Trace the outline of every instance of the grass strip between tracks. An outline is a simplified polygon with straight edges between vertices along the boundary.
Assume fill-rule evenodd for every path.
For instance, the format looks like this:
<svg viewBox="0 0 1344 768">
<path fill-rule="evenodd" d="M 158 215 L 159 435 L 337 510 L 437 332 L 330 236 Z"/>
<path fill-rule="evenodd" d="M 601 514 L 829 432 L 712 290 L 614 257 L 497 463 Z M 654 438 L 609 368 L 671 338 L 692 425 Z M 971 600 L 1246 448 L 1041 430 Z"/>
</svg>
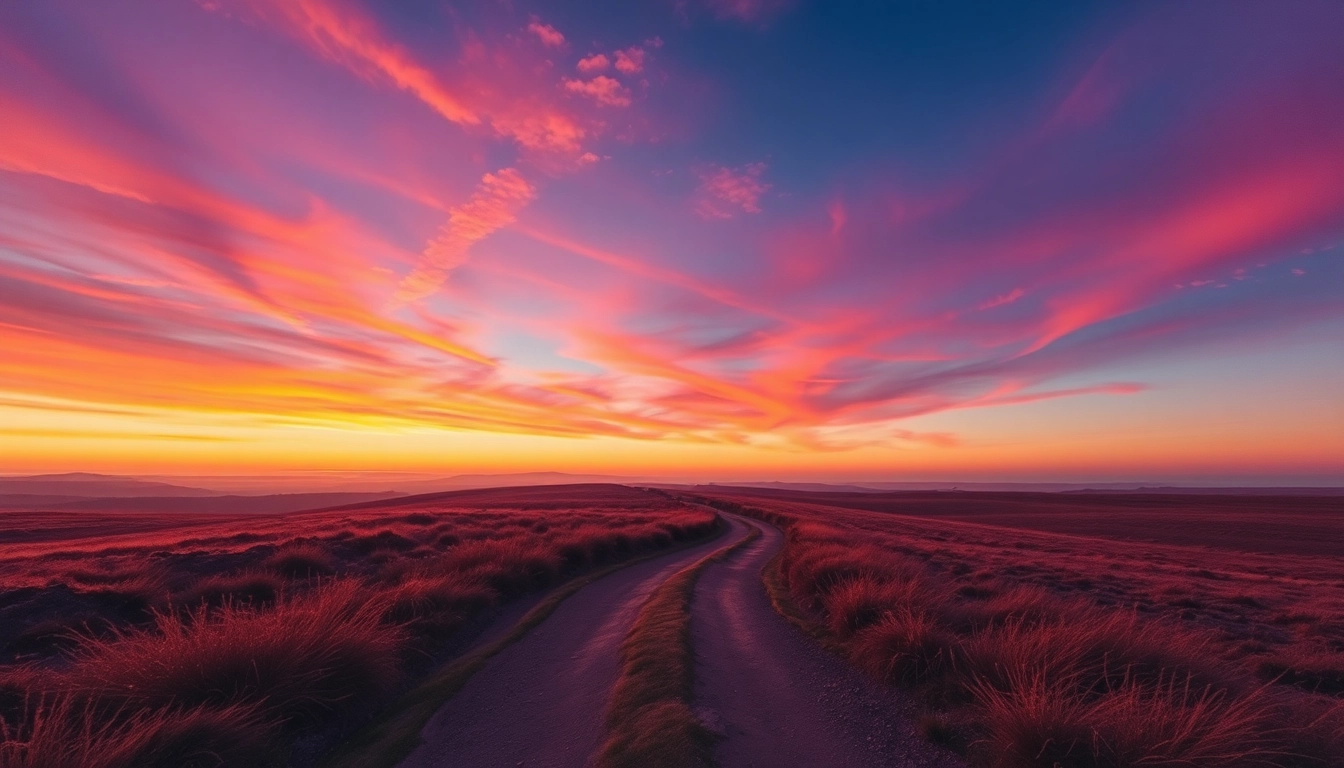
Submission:
<svg viewBox="0 0 1344 768">
<path fill-rule="evenodd" d="M 451 662 L 409 692 L 393 707 L 323 762 L 324 768 L 392 768 L 411 753 L 420 742 L 420 735 L 425 725 L 438 709 L 455 694 L 494 656 L 521 639 L 530 631 L 545 620 L 568 598 L 584 587 L 615 572 L 646 561 L 704 544 L 721 536 L 728 528 L 720 519 L 718 530 L 708 538 L 692 541 L 612 565 L 561 585 L 525 614 L 505 635 Z"/>
<path fill-rule="evenodd" d="M 753 525 L 749 533 L 734 543 L 721 548 L 681 570 L 657 587 L 642 607 L 622 646 L 622 671 L 612 691 L 607 714 L 608 737 L 597 760 L 597 768 L 688 768 L 712 764 L 713 735 L 697 718 L 692 707 L 694 684 L 694 653 L 691 631 L 691 605 L 696 584 L 706 566 L 725 558 L 760 537 L 761 531 Z"/>
</svg>

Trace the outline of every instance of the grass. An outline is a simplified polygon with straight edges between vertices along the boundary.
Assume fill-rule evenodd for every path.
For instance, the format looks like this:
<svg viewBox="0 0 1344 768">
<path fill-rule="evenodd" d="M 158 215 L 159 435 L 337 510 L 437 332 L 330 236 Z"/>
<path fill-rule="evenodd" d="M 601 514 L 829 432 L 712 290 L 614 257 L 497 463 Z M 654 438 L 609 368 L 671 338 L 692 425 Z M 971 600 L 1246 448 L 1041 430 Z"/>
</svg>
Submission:
<svg viewBox="0 0 1344 768">
<path fill-rule="evenodd" d="M 494 606 L 526 593 L 560 585 L 501 642 L 513 642 L 588 580 L 643 555 L 702 538 L 717 529 L 715 515 L 632 489 L 597 487 L 458 494 L 230 522 L 176 523 L 166 530 L 9 546 L 0 557 L 0 648 L 0 766 L 181 766 L 314 764 L 385 711 L 380 732 L 402 746 L 420 730 L 396 730 L 430 712 L 483 661 L 480 652 L 454 661 L 473 626 L 482 626 Z M 406 694 L 410 674 L 430 676 L 430 682 Z"/>
<path fill-rule="evenodd" d="M 243 706 L 158 710 L 138 710 L 110 718 L 88 705 L 80 706 L 67 697 L 41 705 L 20 732 L 4 727 L 0 741 L 0 764 L 10 768 L 119 768 L 217 768 L 221 766 L 264 765 L 269 761 L 270 733 L 266 721 L 253 710 Z"/>
<path fill-rule="evenodd" d="M 767 568 L 765 583 L 777 610 L 831 649 L 882 680 L 911 689 L 927 703 L 924 732 L 941 743 L 959 747 L 975 764 L 1005 768 L 1274 767 L 1344 766 L 1344 702 L 1330 696 L 1336 657 L 1327 637 L 1310 636 L 1315 653 L 1264 655 L 1266 647 L 1239 644 L 1243 626 L 1208 623 L 1176 606 L 1157 610 L 1152 603 L 1126 603 L 1108 594 L 1098 601 L 1034 575 L 1070 556 L 1070 547 L 1102 545 L 1029 533 L 1017 541 L 1010 529 L 958 528 L 959 523 L 927 522 L 870 512 L 760 500 L 749 506 L 730 499 L 708 500 L 718 507 L 762 517 L 786 530 L 785 548 Z M 1297 610 L 1309 632 L 1333 620 L 1328 602 L 1318 601 L 1316 611 Z M 1073 583 L 1103 584 L 1118 563 L 1096 558 L 1086 579 L 1070 576 Z M 1276 602 L 1271 587 L 1296 588 L 1297 581 L 1258 579 L 1261 597 L 1245 609 Z M 1174 595 L 1193 592 L 1201 569 L 1181 564 L 1193 581 L 1183 586 L 1168 578 L 1162 586 Z M 1237 579 L 1230 560 L 1213 573 Z M 1249 628 L 1274 638 L 1269 621 Z M 1256 662 L 1279 664 L 1259 676 Z M 1180 552 L 1158 552 L 1175 561 Z"/>
<path fill-rule="evenodd" d="M 692 708 L 694 681 L 694 650 L 692 646 L 690 609 L 696 583 L 707 565 L 725 558 L 760 537 L 760 529 L 753 527 L 747 535 L 687 566 L 659 585 L 646 601 L 622 644 L 620 674 L 611 694 L 606 717 L 608 736 L 597 758 L 598 768 L 689 768 L 711 764 L 713 736 L 697 718 Z"/>
</svg>

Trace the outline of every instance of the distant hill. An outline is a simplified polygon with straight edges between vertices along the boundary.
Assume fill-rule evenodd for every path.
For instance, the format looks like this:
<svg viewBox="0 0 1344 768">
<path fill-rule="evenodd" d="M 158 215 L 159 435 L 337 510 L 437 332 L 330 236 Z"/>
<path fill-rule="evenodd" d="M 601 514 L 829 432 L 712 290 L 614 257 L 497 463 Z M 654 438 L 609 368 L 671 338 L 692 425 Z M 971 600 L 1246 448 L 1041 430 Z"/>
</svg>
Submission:
<svg viewBox="0 0 1344 768">
<path fill-rule="evenodd" d="M 218 492 L 201 488 L 138 480 L 126 477 L 77 472 L 71 473 L 12 477 L 0 477 L 0 494 L 7 495 L 17 494 L 77 497 L 199 497 L 218 496 Z"/>
<path fill-rule="evenodd" d="M 1344 487 L 1264 487 L 1174 486 L 1140 482 L 1102 483 L 965 482 L 863 482 L 844 484 L 763 481 L 759 482 L 737 482 L 707 483 L 706 487 L 752 488 L 788 491 L 843 493 L 882 493 L 908 491 L 1062 493 L 1089 494 L 1123 493 L 1208 495 L 1321 496 L 1344 495 Z"/>
<path fill-rule="evenodd" d="M 587 474 L 574 474 L 559 472 L 525 472 L 527 473 L 470 474 L 450 476 L 439 479 L 396 483 L 396 490 L 411 493 L 429 493 L 441 491 L 540 485 L 603 484 L 626 484 L 644 482 L 646 478 L 627 476 Z"/>
<path fill-rule="evenodd" d="M 43 509 L 60 511 L 231 514 L 279 514 L 385 500 L 399 497 L 403 494 L 392 492 L 368 493 L 338 493 L 304 493 L 249 496 L 229 495 L 205 497 L 115 497 L 81 500 L 50 505 L 43 505 Z"/>
</svg>

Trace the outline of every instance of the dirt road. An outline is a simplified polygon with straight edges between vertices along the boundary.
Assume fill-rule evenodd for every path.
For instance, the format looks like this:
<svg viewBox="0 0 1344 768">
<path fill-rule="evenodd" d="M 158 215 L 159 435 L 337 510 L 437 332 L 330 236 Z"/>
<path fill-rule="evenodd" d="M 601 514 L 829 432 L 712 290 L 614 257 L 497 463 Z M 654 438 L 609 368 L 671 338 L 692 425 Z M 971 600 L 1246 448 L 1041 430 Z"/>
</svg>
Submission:
<svg viewBox="0 0 1344 768">
<path fill-rule="evenodd" d="M 625 568 L 593 583 L 566 600 L 551 616 L 522 639 L 497 655 L 436 713 L 422 733 L 423 743 L 401 764 L 403 768 L 470 767 L 583 768 L 604 739 L 604 715 L 608 696 L 618 674 L 620 647 L 641 605 L 658 584 L 697 559 L 746 535 L 749 530 L 744 522 L 729 521 L 731 529 L 717 540 Z"/>
<path fill-rule="evenodd" d="M 710 565 L 699 580 L 692 608 L 692 628 L 696 657 L 696 707 L 703 720 L 723 737 L 715 751 L 720 767 L 958 766 L 962 763 L 916 736 L 910 702 L 894 690 L 871 681 L 811 641 L 772 609 L 760 578 L 763 566 L 782 546 L 782 533 L 767 524 L 726 514 L 731 530 L 715 541 L 651 560 L 612 574 L 580 590 L 523 639 L 498 654 L 440 709 L 422 732 L 424 743 L 402 763 L 403 768 L 524 766 L 528 768 L 582 768 L 590 764 L 603 738 L 604 709 L 618 672 L 620 646 L 644 600 L 665 579 L 706 554 L 744 538 L 752 528 L 761 528 L 762 536 L 724 561 Z"/>
<path fill-rule="evenodd" d="M 773 609 L 760 578 L 763 567 L 782 546 L 783 534 L 770 525 L 741 517 L 733 521 L 761 528 L 762 536 L 727 560 L 711 565 L 700 578 L 692 611 L 692 628 L 696 659 L 696 705 L 702 719 L 723 736 L 716 749 L 718 764 L 727 768 L 805 766 L 809 768 L 941 766 L 963 766 L 957 757 L 935 747 L 916 733 L 914 703 L 890 687 L 877 683 L 812 641 Z"/>
</svg>

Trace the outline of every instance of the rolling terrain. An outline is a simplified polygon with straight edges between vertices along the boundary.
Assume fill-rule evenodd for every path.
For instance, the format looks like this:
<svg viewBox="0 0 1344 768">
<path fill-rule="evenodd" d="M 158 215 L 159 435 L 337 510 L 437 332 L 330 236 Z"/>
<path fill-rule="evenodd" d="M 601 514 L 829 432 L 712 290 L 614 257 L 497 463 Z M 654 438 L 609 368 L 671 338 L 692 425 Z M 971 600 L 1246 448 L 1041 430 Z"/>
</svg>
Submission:
<svg viewBox="0 0 1344 768">
<path fill-rule="evenodd" d="M 247 497 L 187 497 L 136 507 L 133 497 L 63 508 L 4 510 L 0 559 L 0 766 L 599 766 L 1110 766 L 1337 766 L 1344 747 L 1344 513 L 1339 498 L 1234 495 L 807 491 L 713 486 L 655 489 L 583 484 L 464 491 L 369 501 L 313 511 L 247 511 Z M 192 507 L 213 498 L 228 512 Z"/>
</svg>

